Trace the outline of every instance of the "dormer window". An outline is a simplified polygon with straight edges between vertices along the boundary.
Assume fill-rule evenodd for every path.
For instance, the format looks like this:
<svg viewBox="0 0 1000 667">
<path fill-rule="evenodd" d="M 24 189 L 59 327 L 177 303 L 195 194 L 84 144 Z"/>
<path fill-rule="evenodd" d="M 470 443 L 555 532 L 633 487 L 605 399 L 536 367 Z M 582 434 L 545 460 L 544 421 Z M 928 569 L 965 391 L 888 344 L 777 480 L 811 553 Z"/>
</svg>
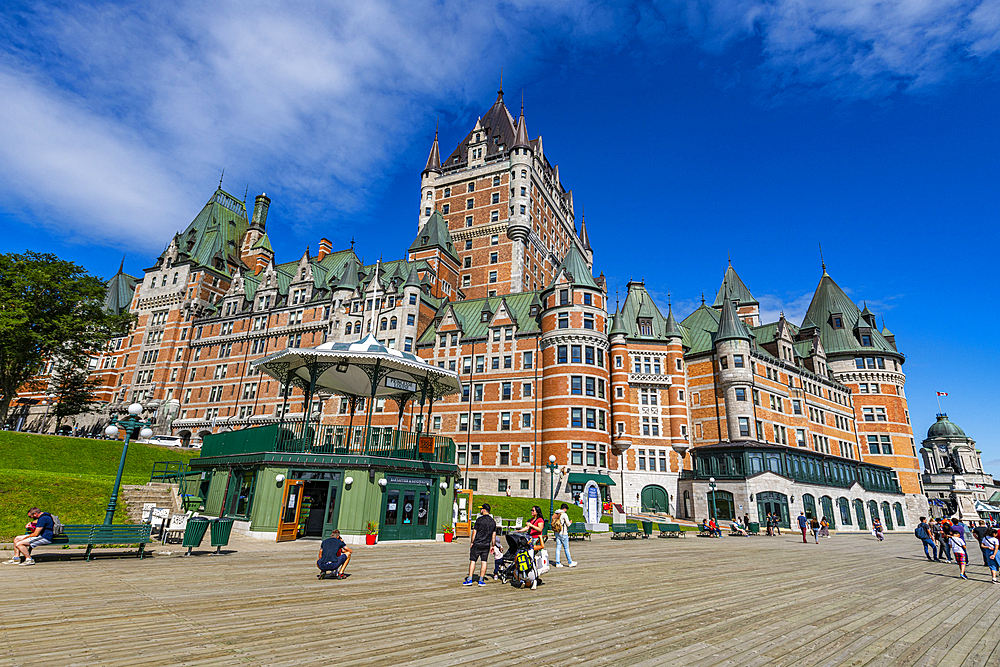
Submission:
<svg viewBox="0 0 1000 667">
<path fill-rule="evenodd" d="M 871 346 L 872 344 L 871 340 L 871 336 L 868 334 L 862 334 L 861 337 L 861 342 L 862 346 Z"/>
<path fill-rule="evenodd" d="M 537 316 L 538 312 L 538 306 L 536 305 L 532 305 L 529 310 L 529 316 L 533 316 L 531 317 Z"/>
<path fill-rule="evenodd" d="M 429 236 L 423 236 L 422 239 L 422 245 L 427 245 L 429 241 Z"/>
<path fill-rule="evenodd" d="M 843 320 L 842 315 L 836 314 L 832 316 L 832 325 L 834 329 L 843 329 Z"/>
<path fill-rule="evenodd" d="M 475 142 L 479 142 L 480 140 L 480 133 L 476 133 L 475 136 Z"/>
<path fill-rule="evenodd" d="M 488 322 L 491 316 L 490 312 L 488 311 L 482 311 L 481 316 L 481 322 Z"/>
<path fill-rule="evenodd" d="M 652 336 L 652 324 L 651 319 L 647 318 L 640 318 L 638 322 L 639 326 L 640 335 L 647 336 Z"/>
<path fill-rule="evenodd" d="M 565 289 L 560 290 L 560 305 L 566 305 L 570 303 L 569 296 L 569 290 Z"/>
</svg>

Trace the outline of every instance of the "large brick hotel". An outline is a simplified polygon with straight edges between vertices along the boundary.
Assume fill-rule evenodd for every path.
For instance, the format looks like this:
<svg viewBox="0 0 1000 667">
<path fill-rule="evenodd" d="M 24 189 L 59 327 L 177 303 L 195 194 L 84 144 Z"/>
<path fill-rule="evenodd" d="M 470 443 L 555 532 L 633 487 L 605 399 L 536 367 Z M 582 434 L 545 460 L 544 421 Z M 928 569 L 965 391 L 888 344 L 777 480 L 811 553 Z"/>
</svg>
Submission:
<svg viewBox="0 0 1000 667">
<path fill-rule="evenodd" d="M 351 421 L 349 400 L 321 393 L 307 412 L 301 390 L 293 387 L 287 403 L 282 384 L 256 372 L 250 363 L 286 347 L 310 347 L 372 336 L 389 348 L 411 351 L 460 375 L 464 391 L 435 405 L 430 422 L 422 426 L 419 406 L 407 405 L 401 414 L 391 400 L 374 405 L 374 426 L 426 430 L 454 439 L 463 484 L 479 493 L 549 497 L 551 479 L 558 500 L 569 501 L 592 480 L 608 500 L 690 519 L 779 513 L 786 524 L 801 511 L 830 518 L 839 530 L 867 530 L 876 514 L 888 528 L 909 530 L 926 507 L 904 390 L 904 357 L 867 307 L 859 309 L 824 269 L 803 322 L 761 322 L 759 304 L 732 266 L 725 268 L 717 295 L 683 318 L 653 299 L 642 282 L 630 282 L 622 304 L 610 305 L 603 274 L 594 275 L 594 254 L 582 215 L 578 222 L 572 197 L 538 137 L 528 133 L 523 110 L 515 121 L 500 91 L 494 103 L 443 161 L 436 136 L 421 176 L 417 232 L 405 257 L 366 265 L 353 247 L 335 250 L 325 238 L 292 261 L 278 263 L 268 236 L 268 196 L 259 195 L 249 216 L 244 203 L 220 188 L 140 278 L 120 272 L 109 281 L 107 308 L 135 313 L 136 329 L 91 365 L 105 381 L 103 423 L 109 411 L 134 401 L 158 402 L 159 430 L 194 442 L 211 433 L 304 419 L 308 412 L 323 425 L 347 426 Z M 40 424 L 43 396 L 22 396 L 11 418 L 30 428 Z M 379 256 L 386 248 L 369 248 L 366 256 Z M 554 455 L 558 470 L 545 467 Z"/>
</svg>

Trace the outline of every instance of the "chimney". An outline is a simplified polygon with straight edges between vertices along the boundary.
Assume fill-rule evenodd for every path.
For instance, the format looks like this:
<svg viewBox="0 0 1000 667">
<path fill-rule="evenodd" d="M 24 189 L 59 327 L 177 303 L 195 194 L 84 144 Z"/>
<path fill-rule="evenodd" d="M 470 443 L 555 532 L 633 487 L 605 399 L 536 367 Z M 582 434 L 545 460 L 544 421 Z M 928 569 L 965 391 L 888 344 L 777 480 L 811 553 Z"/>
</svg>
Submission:
<svg viewBox="0 0 1000 667">
<path fill-rule="evenodd" d="M 269 205 L 271 200 L 267 197 L 265 193 L 256 197 L 254 209 L 251 222 L 251 228 L 256 228 L 262 231 L 265 230 L 266 221 Z"/>
<path fill-rule="evenodd" d="M 332 245 L 331 241 L 325 238 L 322 238 L 319 243 L 318 255 L 317 256 L 317 261 L 322 261 L 324 257 L 332 252 Z"/>
<path fill-rule="evenodd" d="M 255 270 L 255 275 L 259 275 L 262 271 L 266 269 L 271 259 L 270 254 L 265 251 L 263 251 L 256 255 Z"/>
</svg>

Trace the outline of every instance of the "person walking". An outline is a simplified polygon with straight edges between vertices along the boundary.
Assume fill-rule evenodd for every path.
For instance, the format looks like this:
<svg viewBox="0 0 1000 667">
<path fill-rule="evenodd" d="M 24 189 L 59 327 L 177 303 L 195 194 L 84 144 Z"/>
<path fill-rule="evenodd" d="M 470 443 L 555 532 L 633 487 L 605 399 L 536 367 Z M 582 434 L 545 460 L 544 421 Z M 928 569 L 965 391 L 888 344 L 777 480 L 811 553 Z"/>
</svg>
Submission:
<svg viewBox="0 0 1000 667">
<path fill-rule="evenodd" d="M 881 521 L 877 517 L 873 517 L 872 526 L 873 524 L 873 533 L 877 538 L 880 542 L 884 540 L 884 532 L 883 527 Z"/>
<path fill-rule="evenodd" d="M 987 534 L 988 528 L 984 521 L 974 522 L 971 523 L 971 529 L 977 543 L 978 544 L 982 545 L 983 541 Z M 989 567 L 989 563 L 987 557 L 987 553 L 984 549 L 982 554 L 984 563 L 984 567 Z"/>
<path fill-rule="evenodd" d="M 745 514 L 743 518 L 743 526 L 748 532 L 750 528 L 750 518 L 748 514 Z"/>
<path fill-rule="evenodd" d="M 529 536 L 535 555 L 544 547 L 544 542 L 542 536 L 545 521 L 540 507 L 536 505 L 531 508 L 531 516 L 527 525 L 515 532 L 527 532 Z M 543 583 L 539 576 L 531 583 L 531 589 L 535 590 L 539 584 Z"/>
<path fill-rule="evenodd" d="M 797 519 L 799 528 L 802 535 L 802 539 L 803 543 L 807 543 L 806 533 L 808 525 L 808 520 L 805 515 L 804 511 L 800 511 L 800 514 Z"/>
<path fill-rule="evenodd" d="M 1000 541 L 997 537 L 997 531 L 993 528 L 988 528 L 986 534 L 981 542 L 981 546 L 987 566 L 990 570 L 993 584 L 1000 583 L 998 580 L 998 572 L 1000 572 L 1000 560 L 998 560 L 998 552 L 1000 552 Z"/>
<path fill-rule="evenodd" d="M 927 560 L 932 561 L 940 561 L 935 543 L 931 535 L 931 531 L 926 521 L 926 517 L 920 517 L 918 526 L 914 529 L 914 535 L 922 541 Z"/>
<path fill-rule="evenodd" d="M 960 574 L 960 578 L 964 579 L 968 579 L 965 573 L 967 561 L 966 541 L 957 531 L 950 529 L 947 534 L 950 547 L 954 555 L 956 563 L 959 565 Z"/>
<path fill-rule="evenodd" d="M 825 516 L 821 519 L 820 537 L 830 538 L 829 529 L 830 523 L 827 517 Z"/>
<path fill-rule="evenodd" d="M 931 523 L 931 529 L 939 546 L 939 558 L 946 560 L 949 564 L 952 563 L 951 551 L 947 541 L 947 537 L 941 519 L 938 519 Z"/>
<path fill-rule="evenodd" d="M 572 559 L 569 548 L 568 531 L 570 523 L 568 515 L 568 504 L 562 503 L 560 509 L 556 510 L 552 517 L 551 524 L 556 542 L 555 567 L 559 568 L 563 567 L 561 560 L 561 550 L 565 551 L 568 567 L 576 567 L 577 562 Z"/>
<path fill-rule="evenodd" d="M 773 517 L 771 513 L 767 513 L 766 518 L 766 532 L 767 536 L 773 536 L 773 526 L 772 528 Z"/>
<path fill-rule="evenodd" d="M 471 533 L 470 562 L 468 575 L 462 584 L 466 586 L 476 585 L 477 581 L 473 577 L 476 562 L 480 560 L 480 570 L 478 582 L 478 586 L 486 586 L 485 577 L 488 558 L 493 545 L 496 528 L 496 522 L 490 515 L 491 506 L 485 502 L 480 508 L 481 512 L 474 525 Z"/>
<path fill-rule="evenodd" d="M 815 543 L 818 544 L 819 534 L 821 527 L 820 521 L 815 518 L 817 517 L 812 517 L 809 522 L 809 526 L 814 538 Z"/>
</svg>

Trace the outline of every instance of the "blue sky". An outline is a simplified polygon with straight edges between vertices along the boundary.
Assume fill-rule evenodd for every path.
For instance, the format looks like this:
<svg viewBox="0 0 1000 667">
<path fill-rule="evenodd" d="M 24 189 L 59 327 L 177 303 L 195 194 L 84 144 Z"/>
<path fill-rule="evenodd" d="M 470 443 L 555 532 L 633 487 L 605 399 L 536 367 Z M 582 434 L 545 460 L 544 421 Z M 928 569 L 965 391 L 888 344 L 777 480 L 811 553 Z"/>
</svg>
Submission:
<svg viewBox="0 0 1000 667">
<path fill-rule="evenodd" d="M 267 192 L 273 201 L 267 226 L 280 260 L 292 260 L 325 235 L 341 248 L 355 238 L 365 259 L 401 257 L 415 234 L 419 180 L 436 122 L 440 122 L 443 152 L 449 152 L 494 100 L 502 65 L 507 103 L 515 111 L 523 93 L 529 134 L 544 136 L 545 151 L 586 213 L 598 271 L 606 273 L 613 294 L 631 278 L 643 278 L 665 306 L 667 292 L 683 315 L 697 306 L 701 292 L 713 299 L 729 257 L 768 315 L 800 320 L 820 276 L 819 243 L 833 279 L 884 318 L 906 356 L 907 390 L 917 441 L 935 419 L 935 391 L 948 391 L 942 407 L 978 442 L 989 470 L 1000 476 L 1000 440 L 992 404 L 999 385 L 992 361 L 998 307 L 991 302 L 998 233 L 1000 0 L 916 2 L 861 0 L 754 0 L 614 3 L 517 0 L 466 3 L 416 1 L 401 3 L 160 3 L 5 3 L 0 20 L 0 251 L 46 250 L 79 262 L 99 275 L 111 275 L 126 252 L 126 270 L 138 275 L 200 209 L 226 167 L 225 188 L 235 194 Z"/>
</svg>

